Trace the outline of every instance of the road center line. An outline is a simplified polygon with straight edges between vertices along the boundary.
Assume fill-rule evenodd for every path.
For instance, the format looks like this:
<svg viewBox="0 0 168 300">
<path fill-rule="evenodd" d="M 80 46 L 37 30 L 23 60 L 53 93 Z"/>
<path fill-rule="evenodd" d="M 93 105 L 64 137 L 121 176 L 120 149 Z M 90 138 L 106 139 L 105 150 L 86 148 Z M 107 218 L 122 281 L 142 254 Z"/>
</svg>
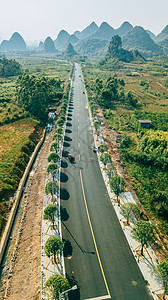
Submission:
<svg viewBox="0 0 168 300">
<path fill-rule="evenodd" d="M 84 190 L 83 181 L 82 175 L 82 171 L 80 169 L 80 177 L 82 189 L 83 195 L 85 206 L 86 211 L 88 219 L 91 232 L 95 248 L 96 252 L 100 267 L 104 281 L 108 295 L 109 296 L 110 296 L 110 292 L 108 287 L 106 279 L 102 265 L 100 258 L 100 257 L 97 246 L 93 230 L 89 213 L 86 199 Z M 100 299 L 104 299 L 102 298 L 97 298 Z"/>
</svg>

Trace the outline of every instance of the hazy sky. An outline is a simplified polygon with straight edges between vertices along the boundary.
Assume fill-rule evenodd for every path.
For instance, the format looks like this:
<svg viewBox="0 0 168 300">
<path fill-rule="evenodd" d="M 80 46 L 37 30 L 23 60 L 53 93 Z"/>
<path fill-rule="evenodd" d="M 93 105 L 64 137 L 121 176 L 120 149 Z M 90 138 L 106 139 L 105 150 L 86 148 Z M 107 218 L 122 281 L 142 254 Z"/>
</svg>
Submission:
<svg viewBox="0 0 168 300">
<path fill-rule="evenodd" d="M 82 0 L 84 1 L 76 0 L 0 0 L 0 37 L 8 40 L 15 31 L 19 32 L 25 40 L 29 40 L 30 41 L 44 39 L 48 36 L 55 39 L 60 30 L 64 29 L 71 33 L 72 33 L 76 30 L 82 30 L 94 20 L 98 26 L 104 21 L 108 22 L 112 27 L 117 28 L 125 21 L 129 21 L 133 26 L 140 25 L 152 31 L 157 35 L 168 23 L 168 0 Z"/>
</svg>

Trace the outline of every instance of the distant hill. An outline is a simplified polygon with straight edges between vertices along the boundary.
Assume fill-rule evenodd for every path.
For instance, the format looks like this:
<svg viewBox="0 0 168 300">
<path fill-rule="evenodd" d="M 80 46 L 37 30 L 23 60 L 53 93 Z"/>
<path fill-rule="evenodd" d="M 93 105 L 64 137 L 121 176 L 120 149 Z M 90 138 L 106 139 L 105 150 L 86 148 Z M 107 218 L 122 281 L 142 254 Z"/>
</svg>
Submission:
<svg viewBox="0 0 168 300">
<path fill-rule="evenodd" d="M 77 53 L 74 49 L 73 45 L 70 43 L 69 43 L 67 47 L 65 53 L 64 51 L 64 55 L 72 58 L 73 56 L 77 55 Z"/>
<path fill-rule="evenodd" d="M 78 51 L 80 54 L 85 56 L 96 57 L 98 59 L 102 58 L 106 54 L 109 41 L 107 40 L 100 39 L 96 38 L 88 38 L 90 39 L 86 39 L 81 43 L 79 48 Z"/>
<path fill-rule="evenodd" d="M 162 46 L 165 54 L 168 55 L 168 24 L 161 32 L 161 33 L 156 36 L 154 40 L 158 45 Z"/>
<path fill-rule="evenodd" d="M 115 34 L 121 36 L 121 37 L 125 35 L 130 31 L 134 28 L 133 27 L 130 23 L 126 21 L 126 22 L 123 23 L 119 28 L 115 30 Z"/>
<path fill-rule="evenodd" d="M 80 40 L 76 45 L 76 47 L 82 55 L 84 55 L 98 58 L 99 59 L 106 55 L 108 44 L 112 37 L 118 32 L 122 35 L 126 34 L 128 31 L 132 30 L 133 26 L 128 22 L 124 22 L 118 29 L 115 29 L 108 24 L 107 22 L 103 22 L 100 26 L 99 28 L 96 24 L 96 27 L 92 22 L 91 25 L 94 26 L 94 31 L 97 27 L 97 29 L 94 34 L 93 34 L 88 38 L 84 40 Z M 78 32 L 75 33 L 78 35 Z"/>
<path fill-rule="evenodd" d="M 144 59 L 140 53 L 136 50 L 132 51 L 124 50 L 122 47 L 122 41 L 120 36 L 116 35 L 114 36 L 113 36 L 109 44 L 107 53 L 105 57 L 105 59 L 106 61 L 112 58 L 117 58 L 121 61 L 128 62 L 128 63 L 134 60 L 141 59 L 139 60 L 144 60 Z"/>
<path fill-rule="evenodd" d="M 44 49 L 44 44 L 41 40 L 39 44 L 39 49 L 42 49 L 40 50 Z"/>
<path fill-rule="evenodd" d="M 67 44 L 72 43 L 70 44 L 74 45 L 79 41 L 79 37 L 78 39 L 75 34 L 71 34 L 73 35 L 70 35 L 67 41 Z"/>
<path fill-rule="evenodd" d="M 54 41 L 56 49 L 60 51 L 65 51 L 69 43 L 73 45 L 73 46 L 81 55 L 85 55 L 93 57 L 95 56 L 99 58 L 103 57 L 107 51 L 108 43 L 114 35 L 120 35 L 123 39 L 123 47 L 127 49 L 127 50 L 132 49 L 136 49 L 146 56 L 150 56 L 163 54 L 162 48 L 155 44 L 153 40 L 155 36 L 151 31 L 145 31 L 142 27 L 138 27 L 133 28 L 133 25 L 127 21 L 122 24 L 119 28 L 115 29 L 106 22 L 103 22 L 99 27 L 94 21 L 88 26 L 81 31 L 77 30 L 71 36 L 66 30 L 61 30 L 57 37 L 55 41 Z"/>
<path fill-rule="evenodd" d="M 115 35 L 115 29 L 108 24 L 107 22 L 103 22 L 98 29 L 91 37 L 96 38 L 100 38 L 106 40 L 111 40 L 112 36 Z"/>
<path fill-rule="evenodd" d="M 80 34 L 81 32 L 77 30 L 77 31 L 74 32 L 74 35 L 79 39 L 80 38 Z"/>
<path fill-rule="evenodd" d="M 70 35 L 67 31 L 63 30 L 61 30 L 58 35 L 56 39 L 55 38 L 54 42 L 56 49 L 60 50 L 60 51 L 65 49 L 69 38 L 70 36 Z"/>
<path fill-rule="evenodd" d="M 26 44 L 24 40 L 21 35 L 17 32 L 15 32 L 11 37 L 9 41 L 7 40 L 2 41 L 1 45 L 0 46 L 3 50 L 14 51 L 25 51 L 26 49 Z"/>
<path fill-rule="evenodd" d="M 151 38 L 152 39 L 154 40 L 156 36 L 154 33 L 149 30 L 146 30 L 146 31 L 149 35 Z"/>
<path fill-rule="evenodd" d="M 142 27 L 138 26 L 136 26 L 124 36 L 123 37 L 122 39 L 123 43 L 123 48 L 127 49 L 128 50 L 132 50 L 136 49 L 136 50 L 140 51 L 141 54 L 146 57 L 150 57 L 159 55 L 163 55 L 163 49 L 153 41 L 149 35 Z"/>
<path fill-rule="evenodd" d="M 74 32 L 74 34 L 75 34 L 77 38 L 82 39 L 82 40 L 88 38 L 96 32 L 99 28 L 95 22 L 93 22 L 82 31 L 81 32 L 79 31 Z"/>
<path fill-rule="evenodd" d="M 162 32 L 155 37 L 155 41 L 158 43 L 164 41 L 162 40 L 168 39 L 168 25 L 161 31 Z"/>
<path fill-rule="evenodd" d="M 57 37 L 54 41 L 55 47 L 60 51 L 64 51 L 69 44 L 70 42 L 73 46 L 74 45 L 79 41 L 79 38 L 74 34 L 70 35 L 67 31 L 63 30 L 61 30 Z"/>
<path fill-rule="evenodd" d="M 54 53 L 58 52 L 55 47 L 54 41 L 50 38 L 52 37 L 47 37 L 45 41 L 44 40 L 44 44 L 43 47 L 45 52 L 48 53 Z"/>
</svg>

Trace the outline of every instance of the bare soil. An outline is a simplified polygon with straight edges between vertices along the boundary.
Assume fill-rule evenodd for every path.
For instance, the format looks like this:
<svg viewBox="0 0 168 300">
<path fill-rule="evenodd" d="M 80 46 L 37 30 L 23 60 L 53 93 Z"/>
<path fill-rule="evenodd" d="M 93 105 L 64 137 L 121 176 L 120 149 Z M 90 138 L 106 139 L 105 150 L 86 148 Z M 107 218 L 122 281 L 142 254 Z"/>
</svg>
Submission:
<svg viewBox="0 0 168 300">
<path fill-rule="evenodd" d="M 20 220 L 21 232 L 17 248 L 15 246 L 15 255 L 11 266 L 8 266 L 8 275 L 4 283 L 4 285 L 1 291 L 4 290 L 4 299 L 16 300 L 21 299 L 30 300 L 41 299 L 41 237 L 42 215 L 44 191 L 45 185 L 47 163 L 51 141 L 51 132 L 47 137 L 37 157 L 36 161 L 30 174 L 23 198 L 25 205 Z"/>
</svg>

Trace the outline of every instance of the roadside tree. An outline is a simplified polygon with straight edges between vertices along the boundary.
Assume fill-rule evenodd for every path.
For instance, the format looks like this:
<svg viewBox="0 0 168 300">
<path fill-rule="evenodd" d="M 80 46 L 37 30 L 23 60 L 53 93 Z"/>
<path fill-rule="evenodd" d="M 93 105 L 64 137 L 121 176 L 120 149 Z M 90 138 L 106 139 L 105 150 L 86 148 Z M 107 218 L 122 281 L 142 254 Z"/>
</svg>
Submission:
<svg viewBox="0 0 168 300">
<path fill-rule="evenodd" d="M 47 220 L 51 222 L 53 226 L 54 229 L 55 217 L 56 212 L 58 217 L 59 215 L 59 211 L 56 205 L 52 204 L 48 205 L 44 210 L 44 212 L 43 216 L 44 220 Z"/>
<path fill-rule="evenodd" d="M 57 163 L 60 159 L 60 157 L 57 153 L 53 152 L 49 154 L 51 155 L 48 156 L 48 162 L 50 162 Z"/>
<path fill-rule="evenodd" d="M 98 150 L 102 153 L 106 151 L 107 151 L 107 145 L 105 144 L 101 144 L 98 148 Z"/>
<path fill-rule="evenodd" d="M 58 186 L 56 182 L 54 181 L 50 181 L 52 182 L 48 182 L 45 187 L 45 191 L 48 196 L 50 194 L 52 196 L 52 200 L 54 203 L 54 195 L 56 195 L 58 191 Z"/>
<path fill-rule="evenodd" d="M 107 164 L 112 162 L 111 159 L 111 155 L 109 153 L 105 152 L 100 155 L 100 160 L 106 167 Z"/>
<path fill-rule="evenodd" d="M 97 136 L 101 135 L 100 134 L 100 125 L 101 125 L 99 121 L 96 120 L 93 125 L 94 125 L 96 132 Z"/>
<path fill-rule="evenodd" d="M 70 286 L 67 279 L 62 275 L 59 275 L 57 274 L 52 276 L 46 281 L 45 286 L 45 293 L 48 297 L 49 299 L 54 300 L 59 300 L 59 294 L 69 289 L 70 287 Z"/>
<path fill-rule="evenodd" d="M 57 142 L 64 140 L 63 139 L 62 134 L 57 133 L 59 134 L 55 133 L 52 138 L 53 141 L 57 140 Z"/>
<path fill-rule="evenodd" d="M 55 131 L 55 133 L 61 134 L 62 136 L 63 132 L 63 128 L 62 127 L 58 127 Z"/>
<path fill-rule="evenodd" d="M 147 221 L 138 221 L 134 227 L 131 232 L 133 237 L 134 238 L 141 243 L 141 255 L 143 255 L 143 250 L 144 246 L 148 247 L 148 242 L 153 241 L 154 241 L 155 236 L 154 232 L 154 228 L 155 228 L 153 224 L 152 224 Z"/>
<path fill-rule="evenodd" d="M 124 188 L 125 184 L 123 180 L 120 176 L 116 175 L 110 178 L 110 187 L 112 191 L 116 194 L 117 198 L 118 205 L 120 205 L 119 195 L 123 192 L 124 192 Z"/>
<path fill-rule="evenodd" d="M 60 117 L 57 121 L 56 124 L 59 126 L 63 126 L 64 123 L 64 119 Z"/>
<path fill-rule="evenodd" d="M 52 178 L 54 182 L 54 179 L 58 171 L 58 165 L 55 163 L 50 163 L 47 168 L 47 173 L 52 175 Z"/>
<path fill-rule="evenodd" d="M 96 106 L 94 102 L 92 100 L 90 103 L 90 107 L 91 113 L 94 118 L 95 115 L 95 108 Z"/>
<path fill-rule="evenodd" d="M 55 142 L 54 142 L 51 144 L 50 151 L 53 151 L 58 152 L 59 148 L 59 143 Z"/>
<path fill-rule="evenodd" d="M 62 240 L 59 237 L 55 236 L 51 236 L 53 237 L 49 237 L 46 242 L 44 248 L 45 253 L 49 258 L 51 257 L 55 258 L 54 259 L 55 264 L 57 264 L 57 259 L 58 255 L 62 253 L 63 249 L 63 244 Z"/>
<path fill-rule="evenodd" d="M 108 162 L 106 166 L 107 172 L 108 177 L 111 178 L 111 176 L 115 175 L 114 168 L 114 167 L 111 162 Z"/>
<path fill-rule="evenodd" d="M 158 264 L 155 270 L 159 275 L 162 279 L 164 288 L 164 292 L 163 299 L 166 299 L 165 296 L 168 295 L 168 258 L 165 259 Z"/>
<path fill-rule="evenodd" d="M 120 212 L 125 219 L 127 220 L 127 224 L 129 225 L 129 221 L 132 220 L 133 220 L 133 206 L 137 207 L 137 205 L 133 203 L 125 203 L 121 206 L 120 211 Z"/>
</svg>

